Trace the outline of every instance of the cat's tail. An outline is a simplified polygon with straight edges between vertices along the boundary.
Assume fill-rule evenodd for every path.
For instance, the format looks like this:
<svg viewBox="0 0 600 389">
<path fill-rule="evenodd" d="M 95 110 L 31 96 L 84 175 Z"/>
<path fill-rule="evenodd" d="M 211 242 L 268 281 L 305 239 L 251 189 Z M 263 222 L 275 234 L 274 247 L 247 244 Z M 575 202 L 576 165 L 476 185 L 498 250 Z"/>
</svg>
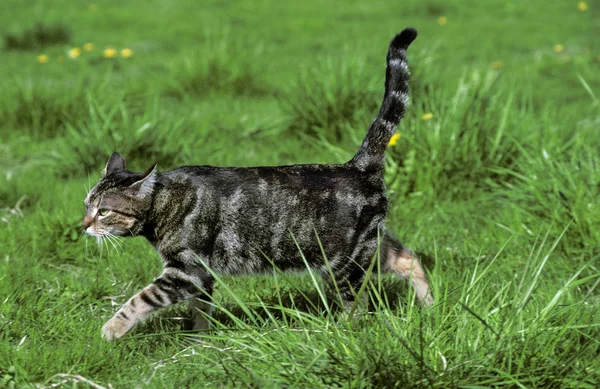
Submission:
<svg viewBox="0 0 600 389">
<path fill-rule="evenodd" d="M 410 27 L 405 29 L 394 37 L 391 42 L 388 50 L 384 98 L 377 118 L 373 121 L 364 140 L 357 153 L 349 163 L 353 164 L 362 170 L 381 169 L 384 161 L 384 154 L 388 144 L 397 126 L 403 118 L 409 99 L 409 72 L 406 57 L 406 51 L 411 42 L 417 37 L 417 31 Z"/>
</svg>

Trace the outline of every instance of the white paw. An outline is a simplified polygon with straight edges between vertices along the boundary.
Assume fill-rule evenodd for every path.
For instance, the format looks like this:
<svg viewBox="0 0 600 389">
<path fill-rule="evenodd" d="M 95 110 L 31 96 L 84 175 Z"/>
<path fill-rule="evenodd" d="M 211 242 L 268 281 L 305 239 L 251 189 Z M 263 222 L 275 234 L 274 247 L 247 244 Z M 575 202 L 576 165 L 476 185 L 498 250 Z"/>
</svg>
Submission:
<svg viewBox="0 0 600 389">
<path fill-rule="evenodd" d="M 103 339 L 110 341 L 120 338 L 124 335 L 133 327 L 133 323 L 126 321 L 119 317 L 115 315 L 102 327 L 102 335 Z"/>
</svg>

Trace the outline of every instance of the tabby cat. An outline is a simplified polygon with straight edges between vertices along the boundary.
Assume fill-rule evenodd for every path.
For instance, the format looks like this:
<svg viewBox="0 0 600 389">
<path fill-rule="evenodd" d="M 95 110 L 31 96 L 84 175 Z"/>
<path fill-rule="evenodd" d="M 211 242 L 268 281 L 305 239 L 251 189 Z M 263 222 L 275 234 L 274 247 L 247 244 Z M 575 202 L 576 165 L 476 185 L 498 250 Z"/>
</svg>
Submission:
<svg viewBox="0 0 600 389">
<path fill-rule="evenodd" d="M 107 236 L 143 236 L 152 244 L 164 261 L 164 269 L 161 275 L 126 302 L 102 328 L 103 338 L 110 340 L 119 338 L 156 310 L 188 299 L 195 329 L 208 328 L 214 277 L 210 274 L 231 275 L 253 274 L 270 271 L 275 266 L 282 270 L 307 270 L 307 265 L 322 275 L 331 288 L 334 278 L 342 300 L 351 302 L 379 246 L 382 270 L 411 280 L 421 304 L 430 305 L 433 300 L 423 268 L 414 253 L 385 232 L 385 219 L 388 207 L 383 173 L 385 149 L 405 111 L 409 97 L 409 73 L 406 60 L 406 50 L 418 33 L 412 28 L 406 28 L 391 41 L 388 52 L 384 98 L 377 118 L 372 122 L 365 139 L 355 156 L 348 163 L 325 165 L 296 165 L 271 167 L 229 168 L 206 166 L 187 166 L 158 174 L 156 164 L 141 174 L 127 171 L 124 157 L 117 153 L 110 155 L 102 178 L 85 198 L 86 212 L 82 226 L 88 234 L 100 238 Z"/>
</svg>

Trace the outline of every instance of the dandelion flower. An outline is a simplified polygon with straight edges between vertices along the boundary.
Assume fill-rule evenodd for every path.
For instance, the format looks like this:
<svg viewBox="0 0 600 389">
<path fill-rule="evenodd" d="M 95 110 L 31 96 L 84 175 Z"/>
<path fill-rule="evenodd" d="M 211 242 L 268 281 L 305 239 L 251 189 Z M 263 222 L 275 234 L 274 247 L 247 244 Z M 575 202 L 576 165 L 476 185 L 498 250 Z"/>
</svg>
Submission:
<svg viewBox="0 0 600 389">
<path fill-rule="evenodd" d="M 489 65 L 493 68 L 491 69 L 499 69 L 503 66 L 503 62 L 500 60 L 498 60 L 493 62 Z"/>
<path fill-rule="evenodd" d="M 83 45 L 83 49 L 88 52 L 91 52 L 93 50 L 94 46 L 92 43 L 86 43 Z"/>
<path fill-rule="evenodd" d="M 561 44 L 556 44 L 553 48 L 554 52 L 559 53 L 563 51 L 564 51 L 564 46 Z"/>
<path fill-rule="evenodd" d="M 131 57 L 133 55 L 133 51 L 132 50 L 128 48 L 123 48 L 120 53 L 122 57 L 127 58 Z"/>
<path fill-rule="evenodd" d="M 396 145 L 397 142 L 400 138 L 400 133 L 397 132 L 391 137 L 389 141 L 388 146 L 392 146 Z"/>
<path fill-rule="evenodd" d="M 44 54 L 40 54 L 42 55 L 38 55 L 37 58 L 38 62 L 42 64 L 47 63 L 49 59 L 49 56 Z"/>
<path fill-rule="evenodd" d="M 114 58 L 117 54 L 117 50 L 111 47 L 109 47 L 105 49 L 104 48 L 103 55 L 106 58 Z"/>
<path fill-rule="evenodd" d="M 73 59 L 74 59 L 80 56 L 81 52 L 81 49 L 78 47 L 77 47 L 70 49 L 68 52 L 68 56 Z"/>
<path fill-rule="evenodd" d="M 578 2 L 578 9 L 583 12 L 587 10 L 588 9 L 588 5 L 585 1 L 582 1 Z"/>
<path fill-rule="evenodd" d="M 431 113 L 426 113 L 420 118 L 425 121 L 429 120 L 433 118 L 433 114 Z"/>
<path fill-rule="evenodd" d="M 440 16 L 437 21 L 439 25 L 446 25 L 448 21 L 447 17 L 443 16 Z"/>
</svg>

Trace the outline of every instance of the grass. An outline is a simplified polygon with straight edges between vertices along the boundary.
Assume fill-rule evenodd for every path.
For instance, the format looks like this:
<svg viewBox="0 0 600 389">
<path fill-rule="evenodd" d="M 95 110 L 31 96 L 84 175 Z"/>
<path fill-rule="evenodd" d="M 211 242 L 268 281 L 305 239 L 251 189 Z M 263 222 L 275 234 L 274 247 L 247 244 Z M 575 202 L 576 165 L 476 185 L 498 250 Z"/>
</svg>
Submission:
<svg viewBox="0 0 600 389">
<path fill-rule="evenodd" d="M 354 128 L 368 128 L 370 114 L 377 111 L 381 98 L 379 88 L 375 88 L 364 70 L 364 64 L 352 62 L 352 53 L 348 51 L 347 58 L 339 63 L 334 63 L 330 60 L 324 59 L 321 68 L 301 69 L 297 84 L 293 86 L 283 102 L 282 107 L 283 113 L 288 119 L 287 127 L 291 135 L 322 137 L 326 142 L 338 145 L 351 135 Z M 357 139 L 351 139 L 356 143 Z"/>
<path fill-rule="evenodd" d="M 67 44 L 70 42 L 71 33 L 68 28 L 62 25 L 46 25 L 42 23 L 36 23 L 35 27 L 26 29 L 19 34 L 6 33 L 4 36 L 4 48 L 7 50 L 33 50 L 43 48 L 54 45 Z"/>
<path fill-rule="evenodd" d="M 351 2 L 342 7 L 324 2 L 179 2 L 77 3 L 63 0 L 26 6 L 15 0 L 6 4 L 12 12 L 0 14 L 5 39 L 0 86 L 0 387 L 274 387 L 594 388 L 600 386 L 600 296 L 599 137 L 600 52 L 591 32 L 598 15 L 593 5 L 581 12 L 576 1 L 519 3 L 461 1 Z M 391 201 L 388 228 L 419 253 L 427 268 L 437 303 L 429 309 L 420 308 L 407 284 L 373 274 L 362 290 L 369 303 L 349 322 L 328 307 L 320 281 L 309 274 L 218 279 L 215 300 L 216 310 L 213 330 L 201 334 L 187 333 L 185 307 L 175 307 L 156 315 L 115 344 L 100 340 L 100 327 L 124 301 L 160 273 L 161 263 L 151 246 L 139 239 L 122 240 L 118 246 L 101 247 L 81 236 L 82 200 L 114 150 L 124 154 L 133 170 L 141 171 L 158 161 L 160 171 L 184 164 L 242 166 L 345 161 L 354 154 L 375 114 L 383 88 L 385 50 L 390 37 L 406 25 L 414 25 L 421 34 L 409 51 L 413 96 L 397 145 L 389 149 L 385 173 Z M 104 47 L 132 48 L 133 57 L 103 58 Z M 67 50 L 93 42 L 93 49 L 71 60 Z M 48 55 L 47 63 L 37 62 L 40 54 Z"/>
</svg>

